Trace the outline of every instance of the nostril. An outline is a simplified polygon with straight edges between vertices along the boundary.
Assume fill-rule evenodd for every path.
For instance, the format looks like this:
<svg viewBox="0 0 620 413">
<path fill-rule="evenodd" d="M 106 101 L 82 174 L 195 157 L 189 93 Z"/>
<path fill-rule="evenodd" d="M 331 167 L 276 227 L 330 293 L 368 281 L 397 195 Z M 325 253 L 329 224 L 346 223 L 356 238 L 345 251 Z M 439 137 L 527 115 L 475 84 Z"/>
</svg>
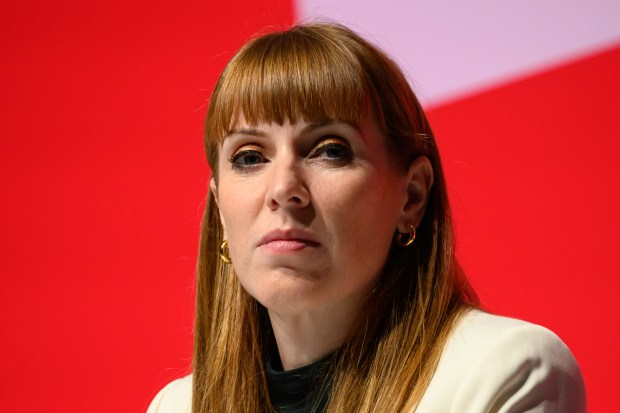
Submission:
<svg viewBox="0 0 620 413">
<path fill-rule="evenodd" d="M 302 208 L 308 205 L 310 198 L 309 189 L 306 184 L 303 174 L 299 170 L 292 168 L 296 165 L 289 165 L 285 164 L 280 168 L 273 168 L 273 173 L 269 182 L 269 185 L 265 194 L 266 198 L 266 204 L 270 209 L 274 210 L 281 207 Z"/>
</svg>

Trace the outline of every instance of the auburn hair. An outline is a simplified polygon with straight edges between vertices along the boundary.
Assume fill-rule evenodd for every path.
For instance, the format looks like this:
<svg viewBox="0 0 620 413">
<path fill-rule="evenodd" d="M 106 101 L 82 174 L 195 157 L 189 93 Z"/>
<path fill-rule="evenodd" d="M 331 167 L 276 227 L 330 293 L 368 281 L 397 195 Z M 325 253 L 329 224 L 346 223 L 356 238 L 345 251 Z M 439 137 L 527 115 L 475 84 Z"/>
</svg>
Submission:
<svg viewBox="0 0 620 413">
<path fill-rule="evenodd" d="M 423 110 L 401 70 L 387 55 L 351 30 L 336 24 L 321 23 L 295 26 L 285 31 L 263 35 L 249 41 L 235 54 L 219 77 L 211 97 L 206 120 L 205 147 L 213 178 L 217 180 L 218 152 L 222 139 L 230 132 L 241 114 L 249 124 L 264 122 L 339 120 L 358 124 L 371 109 L 385 137 L 389 155 L 404 171 L 417 156 L 426 156 L 433 166 L 434 179 L 425 214 L 418 228 L 415 244 L 407 249 L 392 245 L 379 283 L 369 296 L 354 330 L 330 365 L 325 377 L 332 377 L 327 412 L 402 412 L 412 409 L 421 398 L 433 374 L 450 331 L 464 309 L 477 304 L 477 298 L 455 260 L 453 232 L 445 182 L 436 142 Z M 219 252 L 223 232 L 214 195 L 210 191 L 203 219 L 197 273 L 195 335 L 193 367 L 193 412 L 272 412 L 264 369 L 264 355 L 269 342 L 270 326 L 266 310 L 242 288 L 231 266 L 220 261 Z"/>
</svg>

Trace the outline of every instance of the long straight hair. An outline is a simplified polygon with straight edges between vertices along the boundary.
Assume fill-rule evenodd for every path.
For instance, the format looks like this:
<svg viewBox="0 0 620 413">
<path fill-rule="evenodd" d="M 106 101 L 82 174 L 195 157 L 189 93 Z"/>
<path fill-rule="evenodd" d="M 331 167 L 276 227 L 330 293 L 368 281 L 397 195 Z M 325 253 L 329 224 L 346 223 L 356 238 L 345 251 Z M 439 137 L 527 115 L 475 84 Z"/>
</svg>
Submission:
<svg viewBox="0 0 620 413">
<path fill-rule="evenodd" d="M 426 156 L 433 166 L 434 180 L 424 218 L 417 230 L 417 239 L 409 249 L 392 245 L 380 280 L 366 301 L 355 328 L 325 374 L 332 379 L 327 412 L 399 412 L 411 409 L 419 402 L 431 378 L 451 329 L 464 309 L 477 303 L 477 298 L 455 260 L 453 232 L 443 172 L 434 136 L 421 106 L 397 65 L 379 49 L 345 27 L 333 24 L 309 24 L 255 38 L 240 49 L 222 73 L 212 94 L 206 120 L 205 145 L 213 176 L 217 181 L 218 153 L 221 140 L 233 129 L 240 113 L 250 125 L 257 122 L 313 121 L 335 119 L 357 124 L 372 110 L 386 139 L 385 143 L 391 158 L 405 174 L 409 164 L 418 156 Z M 193 412 L 268 412 L 273 410 L 269 399 L 263 361 L 270 333 L 270 324 L 264 308 L 241 287 L 231 265 L 223 263 L 218 255 L 223 233 L 213 193 L 209 193 L 202 226 L 197 276 L 195 338 L 193 369 Z"/>
</svg>

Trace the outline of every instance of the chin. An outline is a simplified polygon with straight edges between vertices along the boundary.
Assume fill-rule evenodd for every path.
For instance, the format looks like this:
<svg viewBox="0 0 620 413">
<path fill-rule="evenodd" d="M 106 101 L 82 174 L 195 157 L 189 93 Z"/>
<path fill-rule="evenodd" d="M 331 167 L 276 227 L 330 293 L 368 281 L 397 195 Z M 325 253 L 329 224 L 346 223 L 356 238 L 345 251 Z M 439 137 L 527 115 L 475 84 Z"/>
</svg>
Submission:
<svg viewBox="0 0 620 413">
<path fill-rule="evenodd" d="M 277 313 L 290 315 L 301 314 L 312 310 L 323 305 L 324 298 L 322 292 L 318 289 L 316 283 L 311 283 L 302 278 L 294 279 L 290 278 L 286 280 L 280 279 L 272 283 L 264 283 L 261 288 L 253 290 L 248 290 L 248 293 L 254 297 L 259 303 L 269 310 Z"/>
</svg>

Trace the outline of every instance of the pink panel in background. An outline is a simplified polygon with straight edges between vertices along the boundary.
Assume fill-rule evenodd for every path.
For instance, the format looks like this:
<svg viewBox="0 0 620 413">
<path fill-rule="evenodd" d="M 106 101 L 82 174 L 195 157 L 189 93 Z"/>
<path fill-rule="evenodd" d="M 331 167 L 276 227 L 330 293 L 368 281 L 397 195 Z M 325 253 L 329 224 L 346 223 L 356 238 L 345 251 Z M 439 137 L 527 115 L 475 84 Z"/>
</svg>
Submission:
<svg viewBox="0 0 620 413">
<path fill-rule="evenodd" d="M 506 82 L 574 58 L 607 48 L 620 41 L 620 3 L 612 0 L 545 0 L 500 1 L 486 0 L 456 1 L 400 1 L 394 0 L 361 2 L 353 0 L 297 0 L 299 19 L 335 19 L 361 32 L 389 51 L 408 72 L 424 104 L 434 106 L 455 98 Z"/>
</svg>

